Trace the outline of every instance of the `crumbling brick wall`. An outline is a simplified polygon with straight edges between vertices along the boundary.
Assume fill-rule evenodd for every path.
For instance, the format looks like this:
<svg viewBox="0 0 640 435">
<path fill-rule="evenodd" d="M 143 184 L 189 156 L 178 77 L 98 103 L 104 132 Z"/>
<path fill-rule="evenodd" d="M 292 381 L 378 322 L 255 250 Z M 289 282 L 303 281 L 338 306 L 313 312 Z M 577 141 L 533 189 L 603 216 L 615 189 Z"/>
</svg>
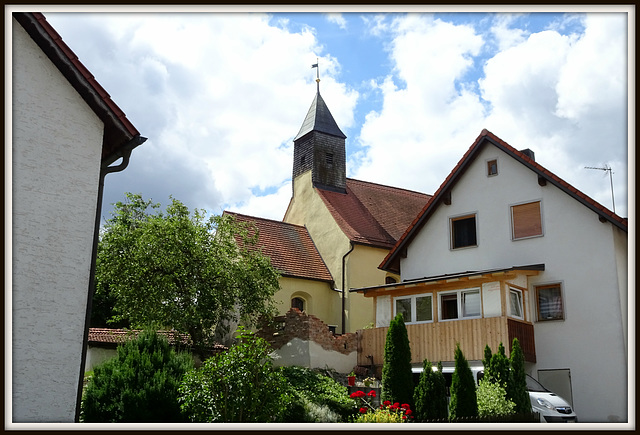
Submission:
<svg viewBox="0 0 640 435">
<path fill-rule="evenodd" d="M 356 334 L 350 333 L 339 335 L 334 335 L 329 329 L 328 325 L 316 317 L 302 312 L 295 308 L 291 308 L 285 315 L 276 317 L 272 325 L 263 327 L 256 334 L 268 341 L 275 349 L 279 349 L 288 343 L 294 338 L 298 338 L 302 340 L 313 341 L 321 346 L 325 350 L 335 351 L 347 355 L 357 350 L 357 338 Z"/>
</svg>

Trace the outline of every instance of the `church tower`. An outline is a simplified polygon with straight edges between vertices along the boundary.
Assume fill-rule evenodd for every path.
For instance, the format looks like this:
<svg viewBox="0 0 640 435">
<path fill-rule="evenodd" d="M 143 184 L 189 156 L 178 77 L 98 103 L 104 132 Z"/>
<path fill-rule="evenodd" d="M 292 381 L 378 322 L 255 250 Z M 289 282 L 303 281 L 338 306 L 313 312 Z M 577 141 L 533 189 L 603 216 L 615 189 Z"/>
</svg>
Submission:
<svg viewBox="0 0 640 435">
<path fill-rule="evenodd" d="M 295 185 L 297 177 L 308 171 L 312 171 L 311 179 L 314 187 L 325 190 L 346 193 L 346 163 L 345 136 L 338 126 L 320 94 L 318 85 L 318 90 L 301 127 L 294 140 L 294 157 L 292 181 Z"/>
</svg>

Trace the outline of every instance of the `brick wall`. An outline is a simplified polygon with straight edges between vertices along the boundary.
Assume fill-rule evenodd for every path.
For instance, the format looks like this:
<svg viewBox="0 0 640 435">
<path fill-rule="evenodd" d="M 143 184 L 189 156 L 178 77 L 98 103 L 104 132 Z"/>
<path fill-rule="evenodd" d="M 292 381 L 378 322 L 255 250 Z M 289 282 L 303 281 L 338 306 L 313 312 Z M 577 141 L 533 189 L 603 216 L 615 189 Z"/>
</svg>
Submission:
<svg viewBox="0 0 640 435">
<path fill-rule="evenodd" d="M 330 332 L 328 325 L 323 322 L 315 316 L 304 313 L 295 308 L 291 308 L 285 315 L 276 317 L 273 325 L 260 329 L 256 334 L 268 341 L 275 349 L 279 349 L 295 338 L 308 341 L 313 341 L 321 346 L 325 350 L 335 351 L 347 355 L 357 350 L 357 336 L 353 333 L 349 333 L 341 335 L 335 335 Z"/>
</svg>

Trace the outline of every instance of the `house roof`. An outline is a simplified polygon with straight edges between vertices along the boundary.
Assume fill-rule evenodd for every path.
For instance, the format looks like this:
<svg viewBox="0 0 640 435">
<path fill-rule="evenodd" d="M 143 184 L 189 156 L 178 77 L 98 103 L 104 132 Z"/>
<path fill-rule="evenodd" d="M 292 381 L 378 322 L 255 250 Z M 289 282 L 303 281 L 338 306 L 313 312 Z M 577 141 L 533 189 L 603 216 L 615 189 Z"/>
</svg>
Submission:
<svg viewBox="0 0 640 435">
<path fill-rule="evenodd" d="M 331 213 L 344 234 L 353 242 L 388 249 L 392 248 L 407 227 L 432 196 L 423 193 L 346 178 L 346 193 L 342 193 L 318 189 L 318 193 Z"/>
<path fill-rule="evenodd" d="M 449 282 L 461 280 L 467 281 L 489 276 L 502 275 L 511 272 L 532 275 L 536 275 L 540 272 L 545 270 L 545 263 L 529 265 L 490 269 L 459 272 L 432 276 L 408 280 L 405 280 L 399 283 L 395 283 L 352 289 L 349 292 L 361 292 L 365 294 L 372 291 L 383 291 L 401 289 L 408 287 L 412 287 L 418 284 L 426 283 Z"/>
<path fill-rule="evenodd" d="M 340 129 L 330 112 L 326 104 L 318 91 L 311 105 L 300 129 L 294 140 L 294 141 L 311 132 L 312 131 L 317 131 L 345 139 L 346 137 Z"/>
<path fill-rule="evenodd" d="M 96 114 L 105 123 L 102 148 L 102 160 L 104 165 L 109 165 L 125 155 L 127 151 L 134 148 L 144 142 L 146 138 L 140 136 L 139 132 L 96 79 L 61 38 L 42 13 L 32 12 L 13 13 L 13 16 L 60 71 Z"/>
<path fill-rule="evenodd" d="M 379 267 L 383 269 L 398 273 L 400 257 L 406 252 L 406 248 L 439 205 L 448 195 L 453 187 L 485 146 L 492 144 L 537 174 L 540 185 L 549 182 L 596 213 L 603 222 L 610 222 L 624 231 L 628 231 L 628 223 L 626 219 L 619 216 L 557 176 L 536 162 L 526 154 L 517 150 L 484 128 L 481 133 L 441 185 L 430 200 L 413 220 L 383 261 Z"/>
<path fill-rule="evenodd" d="M 88 341 L 89 345 L 114 347 L 138 336 L 141 330 L 132 330 L 101 328 L 89 328 Z M 191 346 L 192 342 L 188 334 L 181 334 L 174 331 L 158 330 L 157 334 L 167 338 L 169 344 L 174 345 L 178 341 L 183 345 Z M 227 350 L 228 348 L 221 344 L 216 344 L 211 347 L 212 350 L 217 351 Z"/>
<path fill-rule="evenodd" d="M 306 227 L 298 225 L 225 211 L 224 214 L 234 216 L 237 221 L 251 223 L 258 228 L 258 239 L 257 246 L 261 248 L 263 254 L 271 258 L 272 265 L 284 276 L 329 282 L 330 283 L 334 281 L 328 269 L 309 234 Z"/>
</svg>

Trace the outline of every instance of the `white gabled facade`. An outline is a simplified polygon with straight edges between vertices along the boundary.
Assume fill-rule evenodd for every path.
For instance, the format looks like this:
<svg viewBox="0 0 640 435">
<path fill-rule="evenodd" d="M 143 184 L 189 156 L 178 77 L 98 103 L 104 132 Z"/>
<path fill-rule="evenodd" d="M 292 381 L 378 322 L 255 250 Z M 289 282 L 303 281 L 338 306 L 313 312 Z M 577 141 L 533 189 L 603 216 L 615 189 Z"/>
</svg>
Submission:
<svg viewBox="0 0 640 435">
<path fill-rule="evenodd" d="M 481 136 L 471 149 L 473 158 L 461 162 L 440 189 L 426 217 L 406 233 L 394 250 L 403 281 L 444 275 L 538 264 L 544 264 L 544 270 L 523 278 L 520 287 L 524 289 L 524 308 L 534 328 L 536 363 L 526 363 L 531 375 L 572 403 L 581 422 L 628 422 L 628 340 L 627 223 L 607 210 L 596 211 L 599 205 L 548 172 L 541 176 L 542 167 L 523 158 L 521 154 L 487 132 L 488 139 Z M 541 235 L 514 240 L 511 206 L 540 202 Z M 562 320 L 540 320 L 537 289 L 550 284 L 560 286 L 562 301 Z M 452 248 L 452 218 L 475 216 L 476 243 L 471 247 Z M 484 317 L 490 317 L 486 309 L 495 305 L 483 290 Z M 488 176 L 488 163 L 496 160 L 498 172 Z"/>
</svg>

